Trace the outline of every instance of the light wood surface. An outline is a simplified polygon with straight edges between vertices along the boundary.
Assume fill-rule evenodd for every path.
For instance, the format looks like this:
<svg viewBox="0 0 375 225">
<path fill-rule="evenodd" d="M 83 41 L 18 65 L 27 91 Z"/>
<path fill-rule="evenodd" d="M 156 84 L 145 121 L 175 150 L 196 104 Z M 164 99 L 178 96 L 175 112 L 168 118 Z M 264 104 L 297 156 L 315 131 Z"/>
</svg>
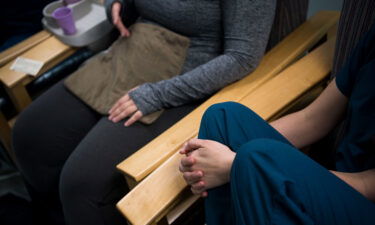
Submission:
<svg viewBox="0 0 375 225">
<path fill-rule="evenodd" d="M 324 36 L 331 27 L 338 21 L 339 13 L 330 11 L 322 11 L 313 16 L 306 22 L 294 31 L 274 48 L 265 55 L 256 70 L 250 75 L 239 81 L 223 89 L 177 123 L 117 166 L 118 169 L 133 179 L 138 182 L 144 178 L 179 149 L 182 143 L 197 135 L 200 119 L 206 109 L 213 104 L 226 101 L 238 101 L 242 98 L 250 93 L 280 72 L 287 66 Z"/>
<path fill-rule="evenodd" d="M 265 84 L 255 92 L 251 93 L 240 101 L 243 104 L 247 106 L 256 112 L 263 118 L 267 120 L 270 119 L 299 98 L 322 81 L 330 72 L 332 65 L 335 39 L 331 39 L 305 57 L 298 61 L 298 63 L 292 65 L 280 74 Z M 264 98 L 268 101 L 263 101 Z"/>
<path fill-rule="evenodd" d="M 45 67 L 50 67 L 49 63 L 54 62 L 54 60 L 60 56 L 72 51 L 73 48 L 64 44 L 53 36 L 51 36 L 42 42 L 38 44 L 20 56 L 26 58 L 42 62 L 45 63 L 38 75 L 45 71 Z M 26 73 L 13 71 L 10 68 L 14 61 L 14 60 L 4 65 L 0 70 L 0 79 L 6 86 L 10 88 L 14 86 L 19 83 L 23 79 L 28 76 Z"/>
<path fill-rule="evenodd" d="M 0 53 L 0 67 L 4 65 L 29 49 L 40 43 L 52 35 L 48 32 L 43 30 L 37 33 L 23 41 L 8 49 Z"/>
<path fill-rule="evenodd" d="M 273 78 L 260 87 L 243 98 L 238 101 L 249 107 L 266 120 L 272 117 L 323 80 L 329 73 L 331 69 L 334 49 L 334 38 L 321 46 L 297 62 L 286 69 L 277 76 Z M 120 210 L 132 224 L 137 225 L 151 224 L 156 218 L 160 218 L 160 214 L 166 214 L 166 210 L 179 196 L 187 186 L 181 174 L 178 170 L 178 165 L 181 158 L 181 154 L 175 153 L 170 158 L 129 192 L 117 205 Z"/>
<path fill-rule="evenodd" d="M 5 65 L 0 69 L 0 80 L 3 84 L 8 94 L 16 108 L 18 112 L 20 112 L 31 103 L 31 98 L 26 90 L 25 86 L 32 81 L 37 77 L 51 68 L 60 62 L 74 53 L 76 49 L 64 44 L 56 38 L 54 36 L 50 36 L 43 40 L 39 43 L 33 47 L 29 49 L 20 56 L 26 58 L 36 60 L 45 63 L 37 75 L 37 76 L 31 76 L 26 73 L 14 71 L 10 69 L 15 60 L 13 60 Z"/>
<path fill-rule="evenodd" d="M 7 90 L 8 95 L 13 103 L 18 112 L 20 112 L 24 109 L 32 102 L 31 98 L 26 89 L 25 85 L 22 84 L 24 83 L 19 82 L 10 88 L 6 87 L 5 88 L 6 92 Z"/>
</svg>

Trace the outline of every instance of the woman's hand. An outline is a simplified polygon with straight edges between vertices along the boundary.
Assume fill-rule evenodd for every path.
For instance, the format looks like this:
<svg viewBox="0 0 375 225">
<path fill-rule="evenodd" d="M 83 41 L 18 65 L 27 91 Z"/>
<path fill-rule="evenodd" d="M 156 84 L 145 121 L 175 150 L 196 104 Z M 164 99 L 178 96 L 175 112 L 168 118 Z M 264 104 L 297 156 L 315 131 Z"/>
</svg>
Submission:
<svg viewBox="0 0 375 225">
<path fill-rule="evenodd" d="M 121 36 L 125 37 L 129 37 L 130 35 L 130 33 L 128 29 L 126 28 L 121 19 L 120 13 L 121 9 L 121 3 L 117 2 L 114 2 L 112 6 L 112 17 L 113 21 L 112 21 L 115 26 L 116 26 L 119 31 L 121 35 Z"/>
<path fill-rule="evenodd" d="M 143 115 L 143 114 L 138 108 L 128 94 L 129 92 L 119 99 L 109 111 L 109 120 L 114 121 L 112 122 L 116 123 L 123 119 L 127 117 L 131 117 L 124 123 L 125 126 L 129 126 L 140 119 Z M 131 90 L 129 91 L 131 91 L 135 89 L 135 88 Z"/>
<path fill-rule="evenodd" d="M 232 151 L 226 146 L 216 141 L 196 139 L 190 139 L 183 147 L 180 151 L 181 154 L 185 154 L 186 156 L 182 158 L 179 168 L 183 175 L 186 181 L 191 187 L 192 192 L 203 197 L 207 196 L 207 190 L 227 183 L 230 179 L 230 170 L 236 153 Z"/>
</svg>

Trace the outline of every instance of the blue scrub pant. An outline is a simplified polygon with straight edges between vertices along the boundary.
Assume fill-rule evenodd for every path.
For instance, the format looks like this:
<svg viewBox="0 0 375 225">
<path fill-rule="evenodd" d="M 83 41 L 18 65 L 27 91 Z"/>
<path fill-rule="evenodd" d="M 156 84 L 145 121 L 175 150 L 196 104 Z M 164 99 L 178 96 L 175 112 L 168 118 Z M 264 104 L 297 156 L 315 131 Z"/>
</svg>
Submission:
<svg viewBox="0 0 375 225">
<path fill-rule="evenodd" d="M 203 117 L 199 134 L 199 139 L 208 139 L 220 142 L 228 146 L 237 153 L 231 169 L 230 183 L 210 190 L 205 201 L 206 219 L 207 225 L 229 225 L 236 224 L 240 225 L 285 224 L 310 224 L 329 225 L 362 224 L 375 225 L 375 204 L 370 201 L 337 177 L 291 145 L 286 139 L 265 121 L 245 106 L 231 102 L 213 105 L 208 109 Z"/>
</svg>

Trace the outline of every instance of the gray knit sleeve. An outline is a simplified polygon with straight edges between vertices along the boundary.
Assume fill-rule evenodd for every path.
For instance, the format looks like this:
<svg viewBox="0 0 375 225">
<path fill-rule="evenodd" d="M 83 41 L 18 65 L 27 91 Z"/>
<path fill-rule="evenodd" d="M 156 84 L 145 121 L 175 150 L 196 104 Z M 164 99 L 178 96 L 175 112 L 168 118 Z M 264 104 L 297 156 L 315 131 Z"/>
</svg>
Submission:
<svg viewBox="0 0 375 225">
<path fill-rule="evenodd" d="M 165 80 L 155 83 L 145 83 L 129 94 L 139 109 L 145 115 L 163 108 L 178 106 L 192 101 L 210 96 L 218 90 L 231 83 L 242 78 L 255 69 L 264 53 L 273 20 L 276 4 L 276 0 L 221 0 L 221 4 L 224 35 L 223 33 L 224 47 L 223 54 L 200 66 L 184 74 Z"/>
</svg>

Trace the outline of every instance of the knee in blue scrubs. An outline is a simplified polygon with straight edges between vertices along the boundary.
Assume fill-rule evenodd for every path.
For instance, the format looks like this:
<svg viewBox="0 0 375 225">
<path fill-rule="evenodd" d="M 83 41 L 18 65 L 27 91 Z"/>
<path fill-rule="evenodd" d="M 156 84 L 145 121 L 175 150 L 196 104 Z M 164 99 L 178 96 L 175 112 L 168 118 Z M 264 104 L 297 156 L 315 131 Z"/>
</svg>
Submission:
<svg viewBox="0 0 375 225">
<path fill-rule="evenodd" d="M 230 183 L 210 190 L 205 201 L 206 211 L 206 221 L 208 225 L 247 224 L 373 224 L 375 220 L 375 205 L 328 171 L 295 148 L 280 134 L 265 121 L 249 109 L 237 103 L 223 103 L 212 106 L 203 118 L 199 138 L 218 141 L 229 146 L 237 154 L 232 167 Z M 347 206 L 358 205 L 353 209 Z"/>
</svg>

